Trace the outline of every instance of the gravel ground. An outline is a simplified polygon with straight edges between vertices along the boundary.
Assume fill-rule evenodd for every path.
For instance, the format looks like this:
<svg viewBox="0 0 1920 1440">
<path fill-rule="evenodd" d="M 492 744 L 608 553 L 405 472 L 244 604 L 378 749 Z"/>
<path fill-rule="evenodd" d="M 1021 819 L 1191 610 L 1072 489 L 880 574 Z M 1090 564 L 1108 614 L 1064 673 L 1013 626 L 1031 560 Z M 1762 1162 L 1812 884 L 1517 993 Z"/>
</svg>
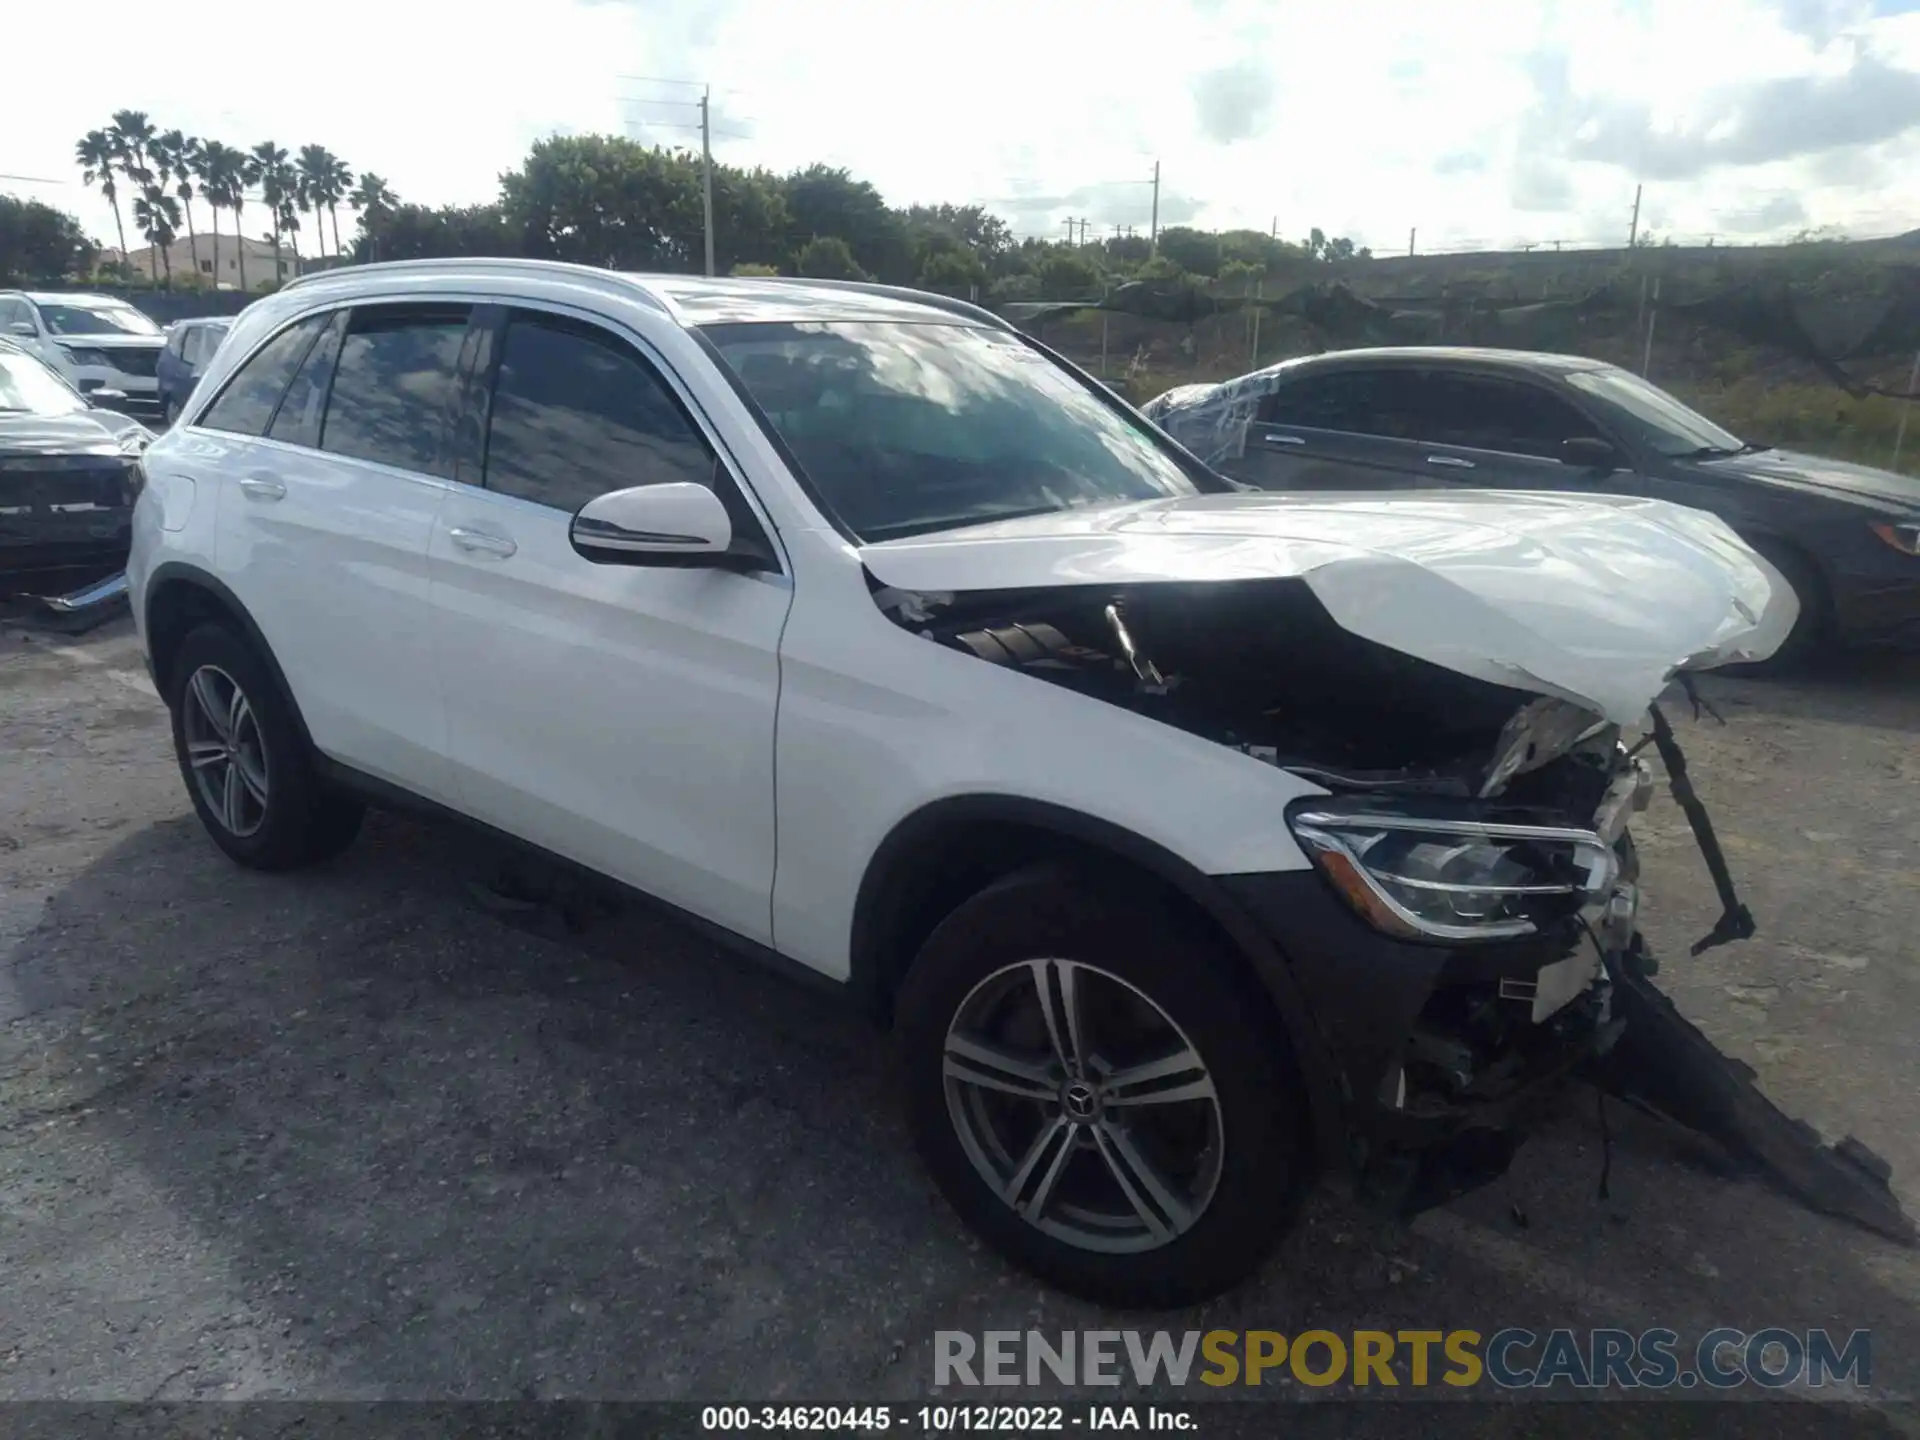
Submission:
<svg viewBox="0 0 1920 1440">
<path fill-rule="evenodd" d="M 335 866 L 293 878 L 250 875 L 222 859 L 191 816 L 130 627 L 123 620 L 80 639 L 0 632 L 0 1398 L 476 1398 L 907 1399 L 929 1393 L 935 1330 L 1117 1325 L 1243 1329 L 1610 1326 L 1871 1328 L 1875 1390 L 1920 1395 L 1920 1255 L 1807 1213 L 1650 1122 L 1615 1111 L 1611 1198 L 1599 1199 L 1600 1140 L 1588 1096 L 1523 1151 L 1509 1183 L 1395 1228 L 1324 1192 L 1256 1282 L 1194 1314 L 1130 1322 L 1044 1291 L 973 1244 L 922 1177 L 905 1142 L 886 1045 L 828 999 L 737 961 L 664 921 L 627 913 L 574 940 L 509 928 L 470 900 L 471 850 L 449 832 L 382 817 Z M 1663 797 L 1638 825 L 1663 983 L 1696 1022 L 1756 1070 L 1773 1098 L 1835 1137 L 1851 1131 L 1890 1160 L 1910 1211 L 1920 1182 L 1920 1046 L 1915 1045 L 1920 662 L 1867 662 L 1796 684 L 1709 681 L 1728 723 L 1683 722 L 1680 735 L 1763 933 L 1696 961 L 1684 952 L 1717 911 L 1679 812 Z"/>
</svg>

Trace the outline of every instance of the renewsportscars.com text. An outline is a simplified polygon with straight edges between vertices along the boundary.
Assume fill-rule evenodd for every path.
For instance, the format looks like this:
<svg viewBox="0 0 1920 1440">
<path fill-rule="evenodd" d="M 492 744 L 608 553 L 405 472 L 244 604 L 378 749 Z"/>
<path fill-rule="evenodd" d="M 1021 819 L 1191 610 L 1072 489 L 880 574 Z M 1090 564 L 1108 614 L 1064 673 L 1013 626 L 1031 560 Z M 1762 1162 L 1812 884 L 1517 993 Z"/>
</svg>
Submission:
<svg viewBox="0 0 1920 1440">
<path fill-rule="evenodd" d="M 1533 1330 L 1509 1326 L 1487 1333 L 1466 1329 L 1333 1332 L 1226 1331 L 935 1332 L 933 1384 L 966 1387 L 1155 1385 L 1249 1386 L 1289 1379 L 1308 1386 L 1454 1387 L 1727 1390 L 1749 1385 L 1772 1389 L 1842 1385 L 1863 1389 L 1871 1384 L 1871 1332 L 1766 1327 L 1751 1332 L 1723 1327 L 1688 1338 L 1671 1329 Z"/>
</svg>

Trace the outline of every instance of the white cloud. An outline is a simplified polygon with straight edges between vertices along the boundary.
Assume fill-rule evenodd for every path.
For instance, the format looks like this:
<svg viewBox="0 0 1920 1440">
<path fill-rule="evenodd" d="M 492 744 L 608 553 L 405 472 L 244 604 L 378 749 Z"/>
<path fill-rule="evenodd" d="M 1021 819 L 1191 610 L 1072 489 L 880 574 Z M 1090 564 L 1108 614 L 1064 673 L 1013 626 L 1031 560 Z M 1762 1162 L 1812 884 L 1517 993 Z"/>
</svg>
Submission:
<svg viewBox="0 0 1920 1440">
<path fill-rule="evenodd" d="M 1392 250 L 1418 225 L 1423 248 L 1519 240 L 1584 242 L 1624 233 L 1636 180 L 1675 234 L 1763 237 L 1821 224 L 1884 232 L 1920 225 L 1881 181 L 1920 161 L 1920 41 L 1920 16 L 1851 0 L 1487 0 L 1465 7 L 1382 0 L 1313 7 L 1263 0 L 981 0 L 964 10 L 881 0 L 499 0 L 491 7 L 437 0 L 332 0 L 324 9 L 248 10 L 244 23 L 155 24 L 148 5 L 94 0 L 87 32 L 130 39 L 75 48 L 70 18 L 55 8 L 18 6 L 8 22 L 9 79 L 0 89 L 0 170 L 66 182 L 0 186 L 63 205 L 104 236 L 112 221 L 70 163 L 73 140 L 120 108 L 145 109 L 157 123 L 246 146 L 268 137 L 291 149 L 316 140 L 423 203 L 485 201 L 535 137 L 555 131 L 622 130 L 665 143 L 694 143 L 697 88 L 626 76 L 711 81 L 722 158 L 783 169 L 818 160 L 850 167 L 894 201 L 990 202 L 1025 232 L 1062 235 L 1067 216 L 1145 229 L 1154 159 L 1163 163 L 1162 220 L 1338 232 Z"/>
</svg>

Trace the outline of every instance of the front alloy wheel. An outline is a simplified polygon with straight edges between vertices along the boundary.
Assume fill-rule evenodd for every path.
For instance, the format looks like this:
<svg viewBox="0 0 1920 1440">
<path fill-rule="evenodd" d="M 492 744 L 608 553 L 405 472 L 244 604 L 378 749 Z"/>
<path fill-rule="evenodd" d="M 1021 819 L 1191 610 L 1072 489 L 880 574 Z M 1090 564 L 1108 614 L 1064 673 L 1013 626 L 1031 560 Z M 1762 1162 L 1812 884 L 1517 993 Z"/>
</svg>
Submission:
<svg viewBox="0 0 1920 1440">
<path fill-rule="evenodd" d="M 1186 1233 L 1207 1209 L 1222 1170 L 1223 1126 L 1218 1097 L 1202 1056 L 1180 1027 L 1145 993 L 1098 966 L 1061 959 L 1040 959 L 1004 966 L 980 982 L 962 1002 L 947 1032 L 944 1061 L 948 1110 L 958 1139 L 982 1179 L 1029 1224 L 1077 1249 L 1112 1253 L 1156 1249 Z"/>
<path fill-rule="evenodd" d="M 1225 940 L 1141 877 L 1046 861 L 995 881 L 959 905 L 923 942 L 900 988 L 895 1007 L 909 1123 L 930 1175 L 961 1218 L 1010 1259 L 1076 1296 L 1119 1307 L 1176 1307 L 1209 1298 L 1247 1278 L 1288 1225 L 1305 1177 L 1303 1090 L 1285 1028 Z"/>
<path fill-rule="evenodd" d="M 182 722 L 193 779 L 208 812 L 236 839 L 255 835 L 267 816 L 270 779 L 266 752 L 253 706 L 239 684 L 224 669 L 205 663 L 192 672 L 185 689 Z"/>
</svg>

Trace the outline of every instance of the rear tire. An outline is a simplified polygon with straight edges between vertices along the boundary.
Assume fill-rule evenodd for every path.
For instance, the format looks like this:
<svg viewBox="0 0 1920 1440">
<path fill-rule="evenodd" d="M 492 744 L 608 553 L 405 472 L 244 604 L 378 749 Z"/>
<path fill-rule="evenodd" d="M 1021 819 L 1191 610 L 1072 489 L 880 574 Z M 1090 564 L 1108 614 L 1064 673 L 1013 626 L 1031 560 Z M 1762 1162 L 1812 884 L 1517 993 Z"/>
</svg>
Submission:
<svg viewBox="0 0 1920 1440">
<path fill-rule="evenodd" d="M 167 429 L 171 429 L 178 421 L 179 408 L 176 402 L 169 396 L 162 403 L 161 413 L 163 424 Z"/>
<path fill-rule="evenodd" d="M 195 628 L 183 641 L 173 661 L 170 703 L 177 760 L 194 809 L 214 842 L 240 865 L 273 872 L 329 859 L 349 846 L 360 828 L 365 806 L 326 788 L 317 775 L 301 729 L 267 665 L 249 643 L 224 625 L 212 623 Z"/>
<path fill-rule="evenodd" d="M 902 987 L 898 1008 L 910 1123 L 927 1170 L 960 1217 L 1009 1259 L 1072 1295 L 1121 1308 L 1174 1308 L 1210 1298 L 1248 1278 L 1291 1222 L 1303 1168 L 1303 1091 L 1278 1021 L 1235 978 L 1218 943 L 1118 884 L 1049 864 L 1007 876 L 961 905 L 928 937 Z"/>
</svg>

